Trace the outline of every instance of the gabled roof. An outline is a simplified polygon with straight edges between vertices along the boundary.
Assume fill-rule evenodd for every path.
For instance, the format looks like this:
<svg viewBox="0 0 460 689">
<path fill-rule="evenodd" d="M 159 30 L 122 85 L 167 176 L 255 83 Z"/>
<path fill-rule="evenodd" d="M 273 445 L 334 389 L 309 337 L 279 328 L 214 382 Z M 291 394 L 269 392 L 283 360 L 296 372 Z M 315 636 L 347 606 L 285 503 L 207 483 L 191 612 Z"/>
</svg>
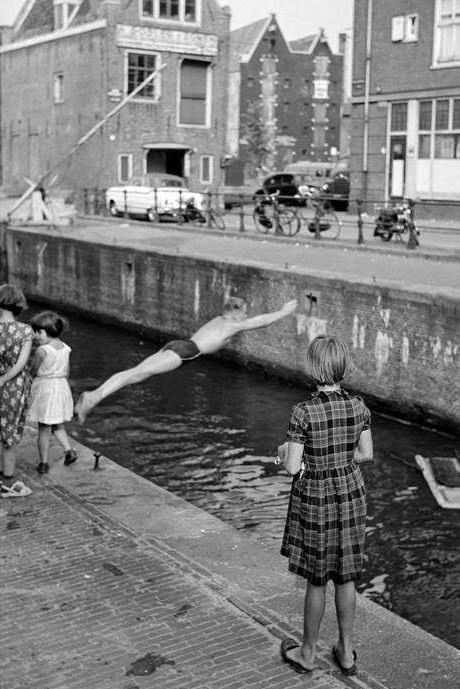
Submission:
<svg viewBox="0 0 460 689">
<path fill-rule="evenodd" d="M 332 51 L 325 35 L 324 29 L 320 28 L 318 33 L 305 36 L 305 37 L 289 41 L 289 47 L 291 52 L 312 54 L 319 43 L 325 43 L 332 54 Z"/>
<path fill-rule="evenodd" d="M 301 38 L 289 41 L 289 46 L 292 52 L 296 52 L 309 53 L 311 49 L 314 42 L 316 42 L 317 34 L 312 34 Z"/>
<path fill-rule="evenodd" d="M 272 18 L 269 16 L 235 30 L 230 33 L 231 58 L 230 57 L 231 64 L 242 62 L 247 62 L 267 29 Z"/>
<path fill-rule="evenodd" d="M 54 5 L 53 0 L 29 0 L 23 7 L 17 18 L 13 28 L 15 41 L 21 39 L 54 31 Z M 91 21 L 97 17 L 92 9 L 90 0 L 69 0 L 70 4 L 79 6 L 67 28 Z"/>
</svg>

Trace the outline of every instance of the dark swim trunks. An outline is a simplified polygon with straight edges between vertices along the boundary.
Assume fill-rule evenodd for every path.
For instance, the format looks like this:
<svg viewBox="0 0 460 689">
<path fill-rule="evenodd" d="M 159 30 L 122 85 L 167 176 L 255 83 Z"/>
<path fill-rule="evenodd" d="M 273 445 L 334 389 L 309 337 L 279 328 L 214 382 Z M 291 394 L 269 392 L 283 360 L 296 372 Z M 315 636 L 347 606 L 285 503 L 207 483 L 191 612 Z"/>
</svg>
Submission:
<svg viewBox="0 0 460 689">
<path fill-rule="evenodd" d="M 191 340 L 175 340 L 169 342 L 163 347 L 163 351 L 170 350 L 177 354 L 184 362 L 192 360 L 199 356 L 201 353 L 196 344 Z"/>
</svg>

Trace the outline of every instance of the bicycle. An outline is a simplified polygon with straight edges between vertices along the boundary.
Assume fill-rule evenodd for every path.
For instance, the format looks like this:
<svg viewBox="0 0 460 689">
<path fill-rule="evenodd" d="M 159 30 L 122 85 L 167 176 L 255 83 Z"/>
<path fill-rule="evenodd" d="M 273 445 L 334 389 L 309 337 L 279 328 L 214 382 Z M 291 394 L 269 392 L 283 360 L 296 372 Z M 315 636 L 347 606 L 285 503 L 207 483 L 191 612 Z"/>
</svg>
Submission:
<svg viewBox="0 0 460 689">
<path fill-rule="evenodd" d="M 329 198 L 324 197 L 310 193 L 307 204 L 302 211 L 302 220 L 309 232 L 314 234 L 328 232 L 332 239 L 337 239 L 341 231 L 342 223 L 337 214 L 332 209 Z"/>
<path fill-rule="evenodd" d="M 184 210 L 179 216 L 179 223 L 189 222 L 196 226 L 202 226 L 207 223 L 207 227 L 211 228 L 214 227 L 220 230 L 225 230 L 224 214 L 222 210 L 211 207 L 201 210 L 197 208 L 193 201 L 188 201 Z"/>
<path fill-rule="evenodd" d="M 294 236 L 300 231 L 300 220 L 296 211 L 285 207 L 279 202 L 279 192 L 271 194 L 264 194 L 260 199 L 256 199 L 256 203 L 253 213 L 253 218 L 256 229 L 260 232 L 266 234 L 272 231 L 275 235 Z"/>
</svg>

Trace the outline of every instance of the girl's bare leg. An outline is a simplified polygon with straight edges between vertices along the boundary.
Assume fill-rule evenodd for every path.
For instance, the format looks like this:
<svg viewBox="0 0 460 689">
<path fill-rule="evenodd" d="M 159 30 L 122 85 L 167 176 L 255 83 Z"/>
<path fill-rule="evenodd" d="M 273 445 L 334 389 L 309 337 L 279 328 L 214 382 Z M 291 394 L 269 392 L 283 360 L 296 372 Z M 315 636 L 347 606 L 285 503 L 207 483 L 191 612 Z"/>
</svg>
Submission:
<svg viewBox="0 0 460 689">
<path fill-rule="evenodd" d="M 72 449 L 69 441 L 67 433 L 65 429 L 64 424 L 57 424 L 53 426 L 53 431 L 54 435 L 65 451 L 69 451 Z"/>
<path fill-rule="evenodd" d="M 323 617 L 325 609 L 325 602 L 326 586 L 317 586 L 307 583 L 304 605 L 304 619 L 303 640 L 302 645 L 287 652 L 287 656 L 295 660 L 308 669 L 313 669 L 320 627 Z"/>
<path fill-rule="evenodd" d="M 86 417 L 91 410 L 104 399 L 115 392 L 126 386 L 140 382 L 152 376 L 157 375 L 171 371 L 179 367 L 182 363 L 181 358 L 174 352 L 170 350 L 160 351 L 155 354 L 148 357 L 135 367 L 127 370 L 116 373 L 94 390 L 89 392 L 83 392 L 80 396 L 75 407 L 76 412 L 80 423 L 84 423 Z"/>
<path fill-rule="evenodd" d="M 51 432 L 51 426 L 45 424 L 39 423 L 38 426 L 38 438 L 37 442 L 40 461 L 41 463 L 46 464 L 48 463 L 48 457 L 50 440 Z"/>
<path fill-rule="evenodd" d="M 339 640 L 336 646 L 340 661 L 343 666 L 350 669 L 354 664 L 352 634 L 355 615 L 356 599 L 355 583 L 352 581 L 345 584 L 335 586 L 335 602 L 339 633 Z"/>
<path fill-rule="evenodd" d="M 3 468 L 3 474 L 5 479 L 9 479 L 13 477 L 15 472 L 16 462 L 16 456 L 14 447 L 8 447 L 2 446 Z"/>
</svg>

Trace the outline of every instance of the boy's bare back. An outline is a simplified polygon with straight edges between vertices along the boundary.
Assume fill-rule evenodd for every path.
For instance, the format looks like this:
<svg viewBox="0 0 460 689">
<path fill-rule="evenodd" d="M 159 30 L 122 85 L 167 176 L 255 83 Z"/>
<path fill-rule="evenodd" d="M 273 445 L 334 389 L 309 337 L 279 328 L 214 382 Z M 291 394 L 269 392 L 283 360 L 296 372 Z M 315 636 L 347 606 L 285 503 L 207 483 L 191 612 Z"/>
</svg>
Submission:
<svg viewBox="0 0 460 689">
<path fill-rule="evenodd" d="M 241 325 L 241 321 L 237 321 L 221 316 L 217 316 L 200 328 L 190 339 L 195 343 L 202 354 L 208 354 L 216 352 L 224 346 L 230 338 L 242 329 Z"/>
</svg>

